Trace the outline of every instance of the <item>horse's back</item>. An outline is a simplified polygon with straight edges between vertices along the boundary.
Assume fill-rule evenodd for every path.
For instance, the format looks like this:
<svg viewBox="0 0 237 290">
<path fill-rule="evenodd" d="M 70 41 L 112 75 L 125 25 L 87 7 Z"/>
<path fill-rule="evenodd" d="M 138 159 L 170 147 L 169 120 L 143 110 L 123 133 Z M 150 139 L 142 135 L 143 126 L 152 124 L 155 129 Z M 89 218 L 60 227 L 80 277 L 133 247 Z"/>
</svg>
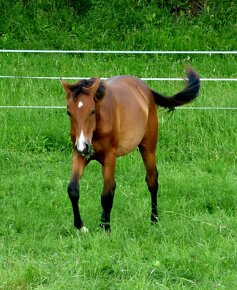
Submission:
<svg viewBox="0 0 237 290">
<path fill-rule="evenodd" d="M 150 101 L 151 101 L 151 91 L 144 81 L 136 77 L 130 76 L 116 76 L 118 77 L 113 77 L 107 80 L 106 82 L 112 93 L 112 95 L 116 100 L 117 104 L 123 106 L 125 105 L 128 110 L 129 110 L 131 105 L 133 108 L 133 112 L 136 107 L 146 111 L 148 110 L 148 106 Z"/>
<path fill-rule="evenodd" d="M 135 87 L 140 87 L 144 89 L 148 93 L 151 91 L 144 81 L 137 77 L 133 76 L 128 76 L 124 75 L 126 76 L 115 76 L 110 78 L 105 81 L 106 83 L 109 87 L 125 87 L 130 90 L 131 89 Z"/>
</svg>

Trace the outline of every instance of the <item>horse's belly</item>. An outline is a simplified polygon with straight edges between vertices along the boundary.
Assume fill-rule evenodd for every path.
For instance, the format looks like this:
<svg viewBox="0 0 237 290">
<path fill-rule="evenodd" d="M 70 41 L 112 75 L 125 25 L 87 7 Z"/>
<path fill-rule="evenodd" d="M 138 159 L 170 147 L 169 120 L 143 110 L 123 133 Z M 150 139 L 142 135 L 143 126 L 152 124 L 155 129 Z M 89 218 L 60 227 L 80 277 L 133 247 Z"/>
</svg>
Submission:
<svg viewBox="0 0 237 290">
<path fill-rule="evenodd" d="M 117 157 L 123 156 L 129 153 L 135 149 L 136 149 L 140 142 L 129 142 L 129 140 L 126 141 L 128 142 L 125 142 L 121 143 L 117 149 Z"/>
<path fill-rule="evenodd" d="M 145 134 L 146 126 L 146 116 L 142 117 L 142 115 L 139 120 L 135 121 L 135 119 L 133 124 L 127 124 L 127 129 L 124 131 L 120 132 L 119 140 L 119 144 L 117 150 L 117 157 L 122 156 L 127 154 L 137 148 L 143 138 Z"/>
</svg>

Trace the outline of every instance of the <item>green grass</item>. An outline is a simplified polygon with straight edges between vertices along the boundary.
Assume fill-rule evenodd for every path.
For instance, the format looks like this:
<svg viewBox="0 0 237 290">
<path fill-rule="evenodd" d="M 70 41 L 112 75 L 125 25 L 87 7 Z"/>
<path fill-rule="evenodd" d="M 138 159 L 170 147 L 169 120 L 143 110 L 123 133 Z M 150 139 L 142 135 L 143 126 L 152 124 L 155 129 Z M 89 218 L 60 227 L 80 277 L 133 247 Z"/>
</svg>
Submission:
<svg viewBox="0 0 237 290">
<path fill-rule="evenodd" d="M 65 173 L 70 171 L 69 155 L 56 153 L 38 154 L 16 152 L 1 159 L 5 165 L 1 190 L 1 211 L 2 215 L 1 232 L 1 273 L 0 284 L 3 289 L 130 289 L 168 289 L 172 288 L 181 289 L 205 289 L 223 288 L 234 289 L 236 276 L 235 266 L 236 262 L 236 209 L 237 201 L 235 193 L 236 187 L 236 169 L 222 161 L 205 162 L 201 160 L 190 162 L 176 163 L 163 160 L 159 162 L 161 188 L 159 202 L 160 216 L 161 220 L 158 226 L 149 226 L 149 197 L 145 187 L 142 165 L 137 152 L 118 161 L 117 173 L 117 189 L 112 218 L 112 232 L 109 237 L 98 230 L 98 225 L 100 212 L 99 195 L 102 181 L 92 182 L 97 178 L 99 169 L 93 162 L 85 173 L 81 187 L 81 201 L 83 218 L 90 231 L 88 235 L 77 232 L 72 225 L 72 212 L 65 192 L 67 180 Z M 124 175 L 124 170 L 133 173 Z M 14 174 L 14 178 L 9 176 Z"/>
<path fill-rule="evenodd" d="M 1 138 L 0 159 L 1 174 L 0 187 L 0 289 L 150 289 L 236 289 L 237 237 L 236 195 L 237 183 L 236 169 L 237 154 L 236 111 L 212 111 L 176 110 L 172 116 L 158 109 L 160 123 L 157 162 L 160 175 L 159 207 L 160 221 L 157 226 L 150 226 L 150 197 L 145 184 L 145 172 L 138 151 L 117 160 L 116 177 L 117 187 L 112 216 L 112 232 L 109 236 L 98 229 L 101 210 L 100 195 L 102 188 L 102 176 L 99 164 L 92 162 L 86 170 L 81 183 L 81 211 L 85 224 L 89 229 L 89 234 L 79 233 L 73 226 L 72 212 L 66 190 L 71 168 L 71 147 L 69 133 L 69 123 L 65 110 L 28 110 L 0 109 L 0 134 Z M 0 55 L 3 66 L 3 74 L 65 76 L 109 76 L 115 74 L 132 74 L 140 76 L 162 76 L 178 77 L 182 76 L 185 58 L 178 57 L 118 56 L 69 56 L 12 55 Z M 58 81 L 42 80 L 1 80 L 0 81 L 0 105 L 65 105 L 64 94 Z M 203 82 L 200 96 L 191 106 L 236 106 L 236 82 Z M 234 57 L 197 57 L 190 61 L 203 77 L 235 77 L 236 62 Z M 148 82 L 152 87 L 163 93 L 173 94 L 183 87 L 183 82 Z"/>
</svg>

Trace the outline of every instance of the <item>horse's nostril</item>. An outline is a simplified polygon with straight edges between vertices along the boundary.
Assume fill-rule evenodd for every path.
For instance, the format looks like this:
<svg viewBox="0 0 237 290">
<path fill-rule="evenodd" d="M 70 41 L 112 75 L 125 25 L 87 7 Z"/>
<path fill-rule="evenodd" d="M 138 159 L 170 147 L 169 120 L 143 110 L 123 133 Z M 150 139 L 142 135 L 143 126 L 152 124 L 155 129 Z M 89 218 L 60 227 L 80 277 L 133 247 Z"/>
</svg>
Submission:
<svg viewBox="0 0 237 290">
<path fill-rule="evenodd" d="M 87 154 L 89 150 L 89 146 L 86 142 L 84 145 L 84 148 L 83 153 L 86 153 Z"/>
<path fill-rule="evenodd" d="M 85 141 L 84 143 L 80 145 L 78 144 L 75 145 L 75 147 L 78 153 L 82 155 L 87 155 L 89 152 L 89 146 Z"/>
</svg>

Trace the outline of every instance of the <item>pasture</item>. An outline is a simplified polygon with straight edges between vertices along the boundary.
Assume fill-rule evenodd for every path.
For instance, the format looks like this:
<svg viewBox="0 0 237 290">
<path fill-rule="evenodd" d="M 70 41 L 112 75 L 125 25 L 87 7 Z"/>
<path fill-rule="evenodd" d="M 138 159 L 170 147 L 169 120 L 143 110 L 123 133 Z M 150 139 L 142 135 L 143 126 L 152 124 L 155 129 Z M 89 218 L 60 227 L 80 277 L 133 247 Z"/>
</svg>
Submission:
<svg viewBox="0 0 237 290">
<path fill-rule="evenodd" d="M 111 220 L 112 231 L 109 236 L 98 228 L 101 213 L 100 196 L 102 188 L 102 179 L 100 165 L 91 161 L 82 178 L 80 203 L 82 217 L 89 230 L 89 234 L 81 233 L 74 228 L 71 207 L 66 191 L 71 171 L 71 146 L 69 132 L 69 122 L 65 109 L 1 109 L 0 111 L 0 134 L 1 138 L 0 155 L 1 178 L 0 183 L 0 289 L 169 289 L 236 289 L 237 273 L 237 167 L 237 151 L 236 110 L 197 110 L 177 109 L 172 115 L 161 109 L 157 110 L 159 117 L 159 141 L 157 151 L 157 163 L 160 185 L 158 197 L 159 223 L 155 226 L 150 226 L 150 196 L 144 180 L 145 172 L 139 152 L 135 151 L 127 156 L 117 160 L 116 177 L 117 186 Z M 235 56 L 200 56 L 95 55 L 0 54 L 1 75 L 54 76 L 58 77 L 77 76 L 89 77 L 96 76 L 107 77 L 124 74 L 135 75 L 139 77 L 184 77 L 183 66 L 188 63 L 203 77 L 236 77 L 237 65 Z M 12 79 L 0 79 L 0 105 L 48 105 L 65 106 L 64 93 L 58 80 Z M 237 82 L 208 82 L 202 81 L 200 98 L 187 107 L 237 107 Z M 149 86 L 169 96 L 183 88 L 184 83 L 179 81 L 149 82 Z"/>
</svg>

